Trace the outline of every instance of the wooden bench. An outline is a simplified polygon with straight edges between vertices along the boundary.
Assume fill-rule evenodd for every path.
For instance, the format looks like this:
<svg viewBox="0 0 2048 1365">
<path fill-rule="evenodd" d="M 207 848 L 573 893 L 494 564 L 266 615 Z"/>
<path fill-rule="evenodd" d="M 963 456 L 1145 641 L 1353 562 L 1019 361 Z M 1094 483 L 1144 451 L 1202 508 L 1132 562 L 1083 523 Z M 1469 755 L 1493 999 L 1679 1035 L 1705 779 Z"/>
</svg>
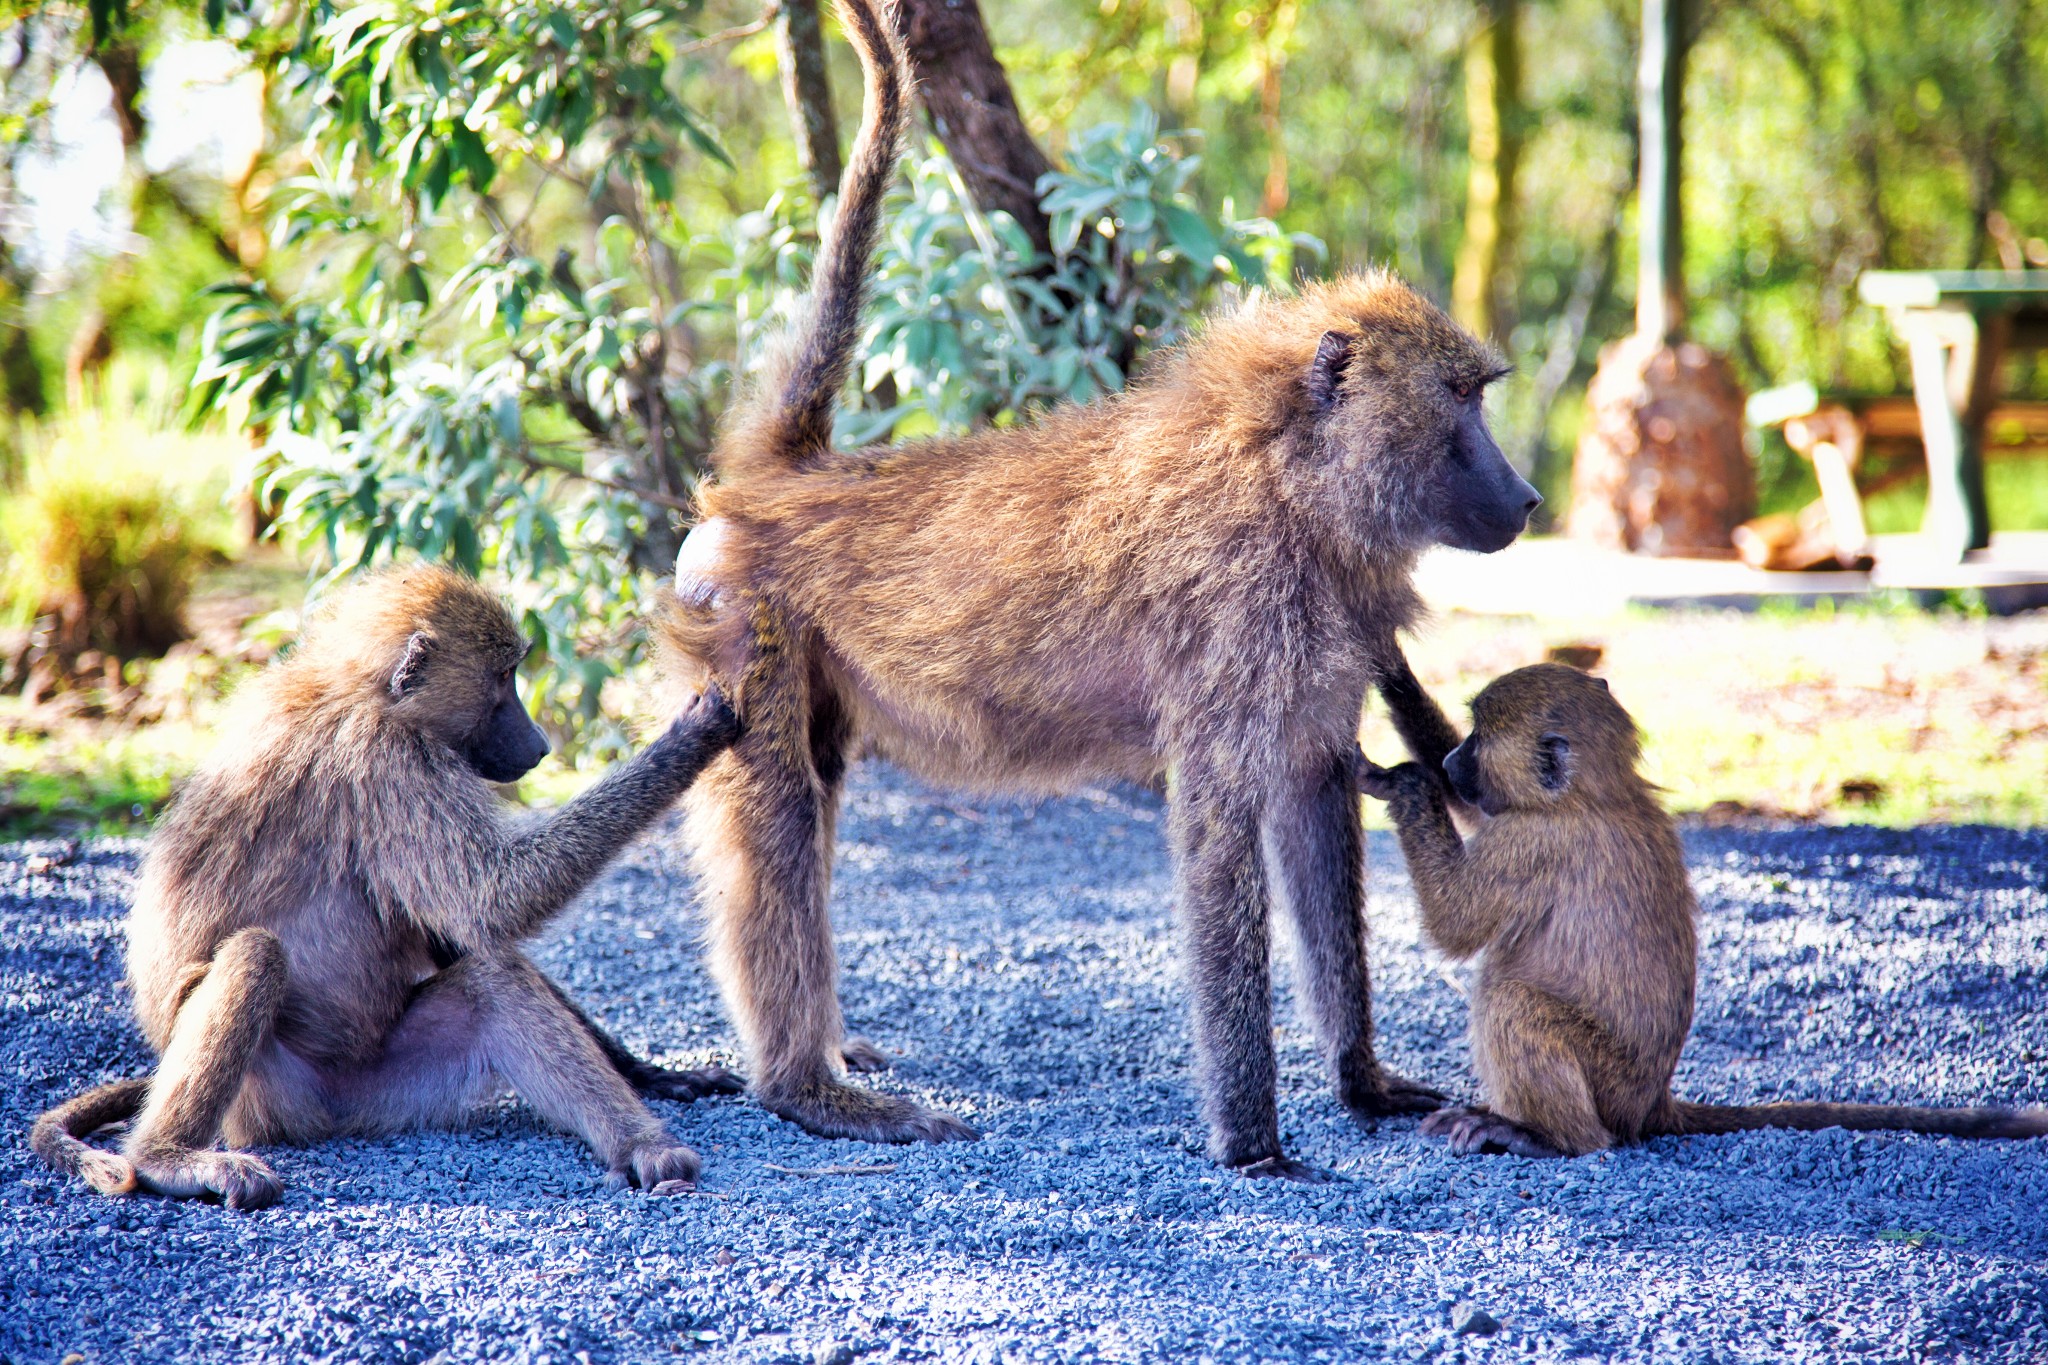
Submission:
<svg viewBox="0 0 2048 1365">
<path fill-rule="evenodd" d="M 1754 567 L 1799 570 L 1870 567 L 1870 540 L 1862 510 L 1862 498 L 1905 482 L 1927 467 L 1919 403 L 1913 395 L 1824 393 L 1807 384 L 1796 384 L 1754 394 L 1747 409 L 1752 426 L 1781 428 L 1788 445 L 1813 465 L 1823 496 L 1798 513 L 1758 518 L 1737 529 L 1735 539 L 1739 555 Z M 1982 459 L 2002 459 L 2048 451 L 2048 401 L 2005 400 L 1991 404 L 1984 415 L 1979 450 Z"/>
</svg>

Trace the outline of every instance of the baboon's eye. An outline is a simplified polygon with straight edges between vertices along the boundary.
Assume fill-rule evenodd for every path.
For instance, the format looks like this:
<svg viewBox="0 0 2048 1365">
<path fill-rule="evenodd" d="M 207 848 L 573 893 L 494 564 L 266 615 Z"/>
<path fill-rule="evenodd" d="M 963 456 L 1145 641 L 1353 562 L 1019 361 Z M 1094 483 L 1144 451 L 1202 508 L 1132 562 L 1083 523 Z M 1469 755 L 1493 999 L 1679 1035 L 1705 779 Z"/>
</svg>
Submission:
<svg viewBox="0 0 2048 1365">
<path fill-rule="evenodd" d="M 1449 384 L 1452 394 L 1461 401 L 1469 401 L 1476 390 L 1476 386 L 1467 381 L 1456 381 Z"/>
</svg>

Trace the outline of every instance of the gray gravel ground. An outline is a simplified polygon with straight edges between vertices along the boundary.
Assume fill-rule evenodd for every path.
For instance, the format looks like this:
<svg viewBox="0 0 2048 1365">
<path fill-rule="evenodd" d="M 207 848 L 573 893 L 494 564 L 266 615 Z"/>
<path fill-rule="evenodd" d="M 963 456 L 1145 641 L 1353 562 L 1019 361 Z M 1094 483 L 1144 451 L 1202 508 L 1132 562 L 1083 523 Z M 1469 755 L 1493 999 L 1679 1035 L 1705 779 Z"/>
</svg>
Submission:
<svg viewBox="0 0 2048 1365">
<path fill-rule="evenodd" d="M 0 1357 L 12 1362 L 619 1360 L 855 1361 L 1508 1359 L 1805 1360 L 2048 1360 L 2048 1144 L 1788 1133 L 1674 1140 L 1570 1163 L 1452 1157 L 1404 1120 L 1361 1129 L 1331 1099 L 1292 1001 L 1281 1000 L 1282 1124 L 1292 1151 L 1342 1175 L 1324 1187 L 1245 1182 L 1201 1157 L 1157 799 L 1124 790 L 1053 802 L 961 804 L 872 766 L 857 773 L 844 820 L 835 901 L 850 1022 L 901 1057 L 889 1084 L 965 1114 L 988 1134 L 976 1145 L 904 1149 L 815 1140 L 739 1098 L 658 1107 L 709 1163 L 701 1193 L 670 1198 L 604 1191 L 589 1155 L 508 1101 L 470 1131 L 269 1152 L 289 1191 L 280 1207 L 248 1216 L 198 1204 L 95 1198 L 39 1169 L 19 1141 L 34 1112 L 72 1089 L 146 1064 L 121 991 L 119 929 L 139 846 L 97 843 L 70 865 L 29 873 L 36 844 L 0 847 L 0 1002 L 7 1038 L 0 1107 Z M 1952 1103 L 2048 1100 L 2048 833 L 1963 829 L 1690 832 L 1687 847 L 1705 911 L 1700 1016 L 1678 1080 L 1682 1095 L 1732 1101 L 1821 1096 Z M 630 1044 L 672 1061 L 724 1056 L 732 1042 L 699 957 L 673 839 L 642 845 L 551 937 L 540 956 Z M 1376 978 L 1384 1054 L 1397 1069 L 1469 1093 L 1460 995 L 1419 941 L 1414 906 L 1390 840 L 1372 839 Z M 816 1167 L 885 1164 L 881 1173 L 815 1174 Z"/>
</svg>

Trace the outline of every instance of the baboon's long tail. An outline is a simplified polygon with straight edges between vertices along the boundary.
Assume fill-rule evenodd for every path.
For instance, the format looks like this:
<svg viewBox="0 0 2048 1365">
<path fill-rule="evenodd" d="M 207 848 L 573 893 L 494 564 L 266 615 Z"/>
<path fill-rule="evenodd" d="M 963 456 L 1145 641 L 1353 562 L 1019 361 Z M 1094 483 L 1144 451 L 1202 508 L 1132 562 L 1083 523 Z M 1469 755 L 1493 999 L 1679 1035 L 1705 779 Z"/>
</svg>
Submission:
<svg viewBox="0 0 2048 1365">
<path fill-rule="evenodd" d="M 92 1188 L 106 1194 L 125 1194 L 136 1189 L 136 1173 L 130 1162 L 120 1155 L 92 1147 L 82 1139 L 105 1125 L 137 1116 L 146 1101 L 150 1083 L 147 1077 L 108 1082 L 71 1099 L 39 1116 L 30 1132 L 30 1146 L 53 1170 L 82 1177 Z"/>
<path fill-rule="evenodd" d="M 1819 1103 L 1778 1103 L 1750 1106 L 1705 1105 L 1673 1100 L 1672 1112 L 1658 1128 L 1665 1133 L 1714 1134 L 1774 1128 L 1814 1131 L 1834 1127 L 1860 1131 L 1900 1130 L 1972 1138 L 2015 1138 L 2048 1136 L 2048 1110 L 2033 1108 L 2017 1110 L 1993 1108 L 1935 1108 Z"/>
<path fill-rule="evenodd" d="M 897 28 L 893 0 L 839 0 L 838 8 L 845 34 L 860 55 L 866 83 L 863 121 L 841 181 L 837 210 L 823 233 L 805 313 L 764 366 L 762 380 L 722 439 L 716 463 L 727 478 L 801 468 L 829 450 L 837 398 L 847 379 L 858 339 L 873 254 L 880 232 L 884 197 L 908 128 L 913 90 L 911 68 Z"/>
</svg>

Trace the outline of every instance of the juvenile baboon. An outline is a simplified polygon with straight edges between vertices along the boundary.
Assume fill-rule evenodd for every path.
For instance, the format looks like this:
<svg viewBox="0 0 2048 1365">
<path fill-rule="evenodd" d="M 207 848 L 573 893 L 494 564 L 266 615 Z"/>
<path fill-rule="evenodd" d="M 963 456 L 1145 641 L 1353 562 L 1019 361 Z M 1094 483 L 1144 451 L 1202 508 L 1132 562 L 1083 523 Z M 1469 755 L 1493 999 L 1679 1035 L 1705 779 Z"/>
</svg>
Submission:
<svg viewBox="0 0 2048 1365">
<path fill-rule="evenodd" d="M 670 646 L 733 691 L 750 728 L 688 803 L 709 899 L 713 958 L 765 1106 L 818 1134 L 894 1141 L 971 1136 L 957 1119 L 846 1083 L 827 898 L 835 813 L 849 752 L 863 746 L 926 776 L 973 790 L 1049 792 L 1107 778 L 1167 783 L 1202 1084 L 1214 1158 L 1257 1174 L 1308 1175 L 1280 1152 L 1268 980 L 1268 875 L 1295 918 L 1318 1035 L 1343 1102 L 1361 1116 L 1429 1110 L 1442 1096 L 1385 1073 L 1374 1055 L 1368 1002 L 1359 810 L 1349 771 L 1365 691 L 1397 661 L 1396 634 L 1418 615 L 1411 565 L 1432 542 L 1491 552 L 1513 540 L 1540 499 L 1503 459 L 1480 407 L 1501 360 L 1388 274 L 1353 275 L 1285 297 L 1259 296 L 1162 358 L 1131 391 L 1018 428 L 839 454 L 829 445 L 834 403 L 848 371 L 884 189 L 907 118 L 907 75 L 887 13 L 870 0 L 844 0 L 840 10 L 867 72 L 867 116 L 819 254 L 809 317 L 770 361 L 721 442 L 701 524 L 681 554 Z"/>
<path fill-rule="evenodd" d="M 241 1209 L 275 1202 L 282 1186 L 260 1158 L 231 1148 L 451 1124 L 508 1085 L 547 1119 L 582 1136 L 617 1181 L 650 1188 L 695 1178 L 699 1157 L 673 1140 L 633 1089 L 682 1098 L 741 1088 L 724 1070 L 667 1071 L 639 1062 L 598 1031 L 517 946 L 547 923 L 737 735 L 739 725 L 717 692 L 707 692 L 641 753 L 555 814 L 508 820 L 489 784 L 520 778 L 549 748 L 517 697 L 515 668 L 528 650 L 506 608 L 469 578 L 433 567 L 384 571 L 342 594 L 292 654 L 246 687 L 227 740 L 164 816 L 145 859 L 128 925 L 128 968 L 139 1024 L 162 1060 L 153 1078 L 112 1082 L 51 1111 L 35 1124 L 31 1144 L 46 1161 L 104 1191 L 218 1197 Z M 140 1115 L 117 1156 L 80 1140 L 103 1124 Z"/>
<path fill-rule="evenodd" d="M 1531 1157 L 1578 1155 L 1657 1135 L 1719 1133 L 1759 1128 L 1905 1130 L 1984 1138 L 2048 1135 L 2048 1112 L 1807 1103 L 1721 1106 L 1675 1100 L 1669 1084 L 1691 1023 L 1694 1003 L 1696 907 L 1673 822 L 1640 772 L 1637 728 L 1603 681 L 1564 665 L 1545 663 L 1508 673 L 1473 699 L 1471 732 L 1444 764 L 1451 786 L 1491 818 L 1468 839 L 1461 839 L 1447 815 L 1440 785 L 1413 762 L 1383 770 L 1359 755 L 1359 784 L 1368 794 L 1389 802 L 1431 940 L 1454 958 L 1482 957 L 1471 1005 L 1472 1049 L 1487 1106 L 1441 1110 L 1424 1121 L 1423 1132 L 1448 1136 L 1456 1152 L 1503 1151 Z"/>
</svg>

